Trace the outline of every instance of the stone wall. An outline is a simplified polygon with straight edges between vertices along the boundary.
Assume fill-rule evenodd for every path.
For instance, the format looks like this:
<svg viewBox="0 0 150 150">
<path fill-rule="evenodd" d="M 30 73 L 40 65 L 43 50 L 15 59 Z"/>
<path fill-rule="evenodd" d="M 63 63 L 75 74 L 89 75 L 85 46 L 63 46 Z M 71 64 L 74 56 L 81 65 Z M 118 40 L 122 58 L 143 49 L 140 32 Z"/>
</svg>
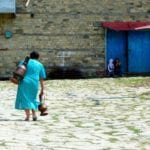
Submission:
<svg viewBox="0 0 150 150">
<path fill-rule="evenodd" d="M 46 67 L 48 74 L 52 67 L 58 66 L 67 67 L 75 67 L 81 69 L 85 77 L 91 76 L 95 76 L 97 69 L 101 71 L 105 70 L 105 30 L 98 24 L 102 21 L 146 21 L 150 19 L 150 0 L 135 0 L 131 2 L 130 1 L 114 0 L 30 0 L 29 6 L 25 8 L 25 2 L 21 0 L 17 0 L 16 3 L 17 9 L 15 14 L 8 18 L 3 15 L 0 15 L 1 22 L 0 25 L 0 77 L 11 77 L 12 72 L 19 60 L 24 58 L 25 55 L 29 53 L 33 50 L 38 50 L 41 55 L 41 60 Z M 4 35 L 4 31 L 10 31 L 13 33 L 12 38 L 6 39 Z"/>
</svg>

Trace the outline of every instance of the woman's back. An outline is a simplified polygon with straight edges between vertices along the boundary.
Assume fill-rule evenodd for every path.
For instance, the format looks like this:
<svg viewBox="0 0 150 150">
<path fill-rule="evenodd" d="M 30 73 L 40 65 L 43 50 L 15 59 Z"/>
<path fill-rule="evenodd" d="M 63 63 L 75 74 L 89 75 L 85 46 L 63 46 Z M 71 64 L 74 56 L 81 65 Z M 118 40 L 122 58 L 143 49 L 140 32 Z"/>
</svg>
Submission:
<svg viewBox="0 0 150 150">
<path fill-rule="evenodd" d="M 42 73 L 44 73 L 43 66 L 39 61 L 34 59 L 30 59 L 27 65 L 27 70 L 25 75 L 24 78 L 31 78 L 36 80 L 40 80 L 39 79 Z"/>
</svg>

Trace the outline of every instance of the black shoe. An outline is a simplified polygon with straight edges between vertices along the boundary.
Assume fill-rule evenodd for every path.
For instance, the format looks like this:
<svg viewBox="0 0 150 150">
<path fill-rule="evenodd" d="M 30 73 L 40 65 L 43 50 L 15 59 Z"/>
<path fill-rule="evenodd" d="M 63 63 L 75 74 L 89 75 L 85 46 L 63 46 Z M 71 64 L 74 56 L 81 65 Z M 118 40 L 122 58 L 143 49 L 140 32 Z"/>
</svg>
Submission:
<svg viewBox="0 0 150 150">
<path fill-rule="evenodd" d="M 37 121 L 37 117 L 35 115 L 33 118 L 33 121 Z"/>
</svg>

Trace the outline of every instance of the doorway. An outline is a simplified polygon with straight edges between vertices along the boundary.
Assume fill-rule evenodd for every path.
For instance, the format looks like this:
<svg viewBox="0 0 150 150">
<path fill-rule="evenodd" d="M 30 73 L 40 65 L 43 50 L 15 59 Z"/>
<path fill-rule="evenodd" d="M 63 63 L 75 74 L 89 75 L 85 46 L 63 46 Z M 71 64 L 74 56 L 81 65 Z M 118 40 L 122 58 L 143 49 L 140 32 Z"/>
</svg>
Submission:
<svg viewBox="0 0 150 150">
<path fill-rule="evenodd" d="M 106 62 L 107 64 L 110 58 L 116 59 L 114 58 L 119 58 L 121 62 L 122 70 L 123 73 L 150 73 L 150 62 L 148 57 L 150 56 L 150 32 L 148 31 L 117 31 L 108 29 L 107 31 L 106 40 Z"/>
</svg>

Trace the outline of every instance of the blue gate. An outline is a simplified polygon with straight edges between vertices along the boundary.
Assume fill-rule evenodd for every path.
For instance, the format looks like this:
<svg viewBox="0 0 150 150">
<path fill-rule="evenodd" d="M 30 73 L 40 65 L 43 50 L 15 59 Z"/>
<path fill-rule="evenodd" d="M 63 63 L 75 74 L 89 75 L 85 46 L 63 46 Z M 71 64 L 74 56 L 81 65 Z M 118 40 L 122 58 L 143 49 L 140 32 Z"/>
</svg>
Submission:
<svg viewBox="0 0 150 150">
<path fill-rule="evenodd" d="M 122 71 L 124 74 L 127 70 L 127 36 L 126 32 L 122 31 L 107 30 L 107 35 L 106 39 L 107 37 L 106 46 L 106 57 L 107 65 L 110 58 L 116 59 L 114 58 L 119 58 L 121 62 L 122 70 Z"/>
<path fill-rule="evenodd" d="M 110 58 L 118 58 L 121 60 L 122 68 L 122 72 L 125 73 L 150 73 L 150 63 L 149 59 L 150 55 L 150 32 L 148 31 L 123 31 L 107 30 L 107 34 L 106 49 L 106 55 L 107 65 Z"/>
<path fill-rule="evenodd" d="M 149 59 L 150 55 L 150 32 L 146 31 L 129 31 L 128 36 L 128 65 L 129 63 L 128 68 L 130 73 L 150 73 L 150 63 Z"/>
</svg>

